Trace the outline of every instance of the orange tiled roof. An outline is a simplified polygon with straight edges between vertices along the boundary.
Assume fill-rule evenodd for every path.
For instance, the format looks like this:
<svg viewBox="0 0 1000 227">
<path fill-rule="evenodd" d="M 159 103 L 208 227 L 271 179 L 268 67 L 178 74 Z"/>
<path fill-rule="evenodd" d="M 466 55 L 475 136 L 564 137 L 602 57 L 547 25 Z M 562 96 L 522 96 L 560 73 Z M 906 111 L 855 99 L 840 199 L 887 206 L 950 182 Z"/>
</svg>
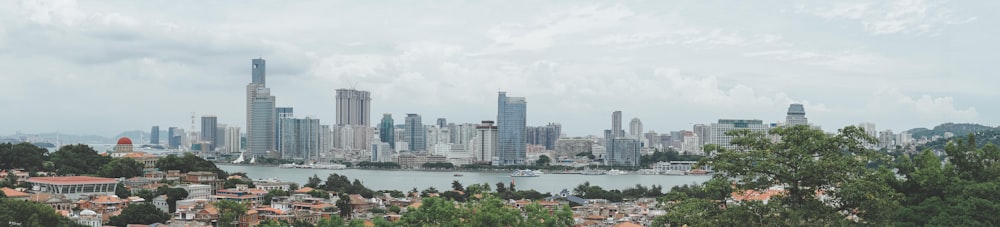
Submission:
<svg viewBox="0 0 1000 227">
<path fill-rule="evenodd" d="M 773 189 L 768 189 L 767 191 L 761 192 L 753 190 L 748 190 L 741 192 L 734 192 L 730 195 L 734 200 L 741 201 L 760 201 L 769 200 L 773 196 L 783 194 L 785 190 Z"/>
<path fill-rule="evenodd" d="M 122 200 L 119 198 L 111 196 L 98 196 L 98 197 L 92 200 L 92 203 L 102 204 L 117 203 L 122 203 Z"/>
<path fill-rule="evenodd" d="M 312 191 L 314 190 L 316 190 L 310 187 L 303 187 L 297 190 L 294 191 L 297 193 L 307 193 Z"/>
<path fill-rule="evenodd" d="M 116 179 L 111 178 L 93 177 L 87 176 L 65 176 L 61 177 L 33 177 L 28 179 L 28 182 L 61 185 L 91 184 L 111 184 L 116 183 Z"/>
<path fill-rule="evenodd" d="M 624 222 L 617 224 L 612 227 L 642 227 L 642 225 L 640 225 L 630 222 Z"/>
<path fill-rule="evenodd" d="M 19 197 L 27 197 L 30 195 L 29 194 L 12 189 L 11 188 L 3 187 L 4 188 L 0 188 L 7 197 L 12 197 L 10 198 Z"/>
</svg>

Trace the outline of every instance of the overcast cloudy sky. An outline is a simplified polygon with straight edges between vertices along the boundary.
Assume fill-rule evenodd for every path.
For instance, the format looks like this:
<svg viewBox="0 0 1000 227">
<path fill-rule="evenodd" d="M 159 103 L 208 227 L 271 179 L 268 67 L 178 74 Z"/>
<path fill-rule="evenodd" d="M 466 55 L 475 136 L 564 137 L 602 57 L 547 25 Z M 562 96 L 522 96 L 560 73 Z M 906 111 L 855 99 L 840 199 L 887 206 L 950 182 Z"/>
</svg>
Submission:
<svg viewBox="0 0 1000 227">
<path fill-rule="evenodd" d="M 0 134 L 54 132 L 111 136 L 125 130 L 148 130 L 151 125 L 190 127 L 190 113 L 218 115 L 220 123 L 245 125 L 245 86 L 250 80 L 250 58 L 263 57 L 268 61 L 267 81 L 280 106 L 293 106 L 297 116 L 314 116 L 329 124 L 334 118 L 334 89 L 352 87 L 372 91 L 372 117 L 376 122 L 383 113 L 392 113 L 400 124 L 405 113 L 420 113 L 427 125 L 442 116 L 457 124 L 496 118 L 496 91 L 528 98 L 528 125 L 559 122 L 570 136 L 597 134 L 610 126 L 611 111 L 623 110 L 625 123 L 638 116 L 648 129 L 660 132 L 688 129 L 695 123 L 710 123 L 719 118 L 748 118 L 782 122 L 789 103 L 804 103 L 810 121 L 830 130 L 861 122 L 875 122 L 880 130 L 933 126 L 945 122 L 968 122 L 995 125 L 1000 116 L 997 65 L 1000 48 L 1000 1 L 632 1 L 615 3 L 606 1 L 87 1 L 0 1 Z"/>
</svg>

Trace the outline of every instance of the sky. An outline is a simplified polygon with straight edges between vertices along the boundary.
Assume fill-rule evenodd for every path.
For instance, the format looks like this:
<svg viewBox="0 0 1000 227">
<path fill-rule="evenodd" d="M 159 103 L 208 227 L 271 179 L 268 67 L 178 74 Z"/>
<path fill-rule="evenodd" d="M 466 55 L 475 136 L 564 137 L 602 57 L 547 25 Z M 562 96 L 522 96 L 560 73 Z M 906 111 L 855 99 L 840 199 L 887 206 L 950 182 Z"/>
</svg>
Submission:
<svg viewBox="0 0 1000 227">
<path fill-rule="evenodd" d="M 0 134 L 54 132 L 111 136 L 126 130 L 149 130 L 150 126 L 191 128 L 191 115 L 217 115 L 221 124 L 245 126 L 245 87 L 250 81 L 250 59 L 262 56 L 267 62 L 267 82 L 279 105 L 294 107 L 296 117 L 318 117 L 325 125 L 335 121 L 334 90 L 344 87 L 371 91 L 372 125 L 388 112 L 401 124 L 406 113 L 421 113 L 425 125 L 441 117 L 457 124 L 496 119 L 497 91 L 527 99 L 528 126 L 557 122 L 568 136 L 598 135 L 611 126 L 611 112 L 621 109 L 625 126 L 633 118 L 640 118 L 646 131 L 669 132 L 726 118 L 783 121 L 789 103 L 804 103 L 809 121 L 828 131 L 862 122 L 875 122 L 878 128 L 898 131 L 948 122 L 966 122 L 995 126 L 1000 116 L 998 81 L 995 70 L 1000 41 L 1000 1 L 933 1 L 929 0 L 835 1 L 512 1 L 109 1 L 33 0 L 0 2 L 0 120 Z"/>
</svg>

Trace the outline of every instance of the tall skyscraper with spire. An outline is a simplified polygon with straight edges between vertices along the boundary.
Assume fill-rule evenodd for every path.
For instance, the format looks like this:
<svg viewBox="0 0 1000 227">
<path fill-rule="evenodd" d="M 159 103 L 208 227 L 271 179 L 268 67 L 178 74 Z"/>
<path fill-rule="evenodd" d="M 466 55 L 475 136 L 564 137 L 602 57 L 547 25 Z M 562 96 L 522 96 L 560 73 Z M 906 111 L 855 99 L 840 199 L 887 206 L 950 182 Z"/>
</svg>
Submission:
<svg viewBox="0 0 1000 227">
<path fill-rule="evenodd" d="M 505 92 L 499 92 L 498 97 L 498 118 L 497 116 L 498 132 L 497 153 L 498 161 L 497 165 L 526 165 L 526 137 L 525 133 L 526 127 L 526 101 L 524 97 L 508 97 Z"/>
<path fill-rule="evenodd" d="M 270 90 L 266 87 L 265 80 L 266 61 L 259 57 L 258 59 L 252 59 L 252 82 L 247 85 L 247 117 L 246 115 L 247 141 L 246 150 L 251 156 L 261 157 L 269 155 L 273 157 L 279 154 L 275 150 L 276 142 L 276 124 L 275 97 L 270 94 Z"/>
</svg>

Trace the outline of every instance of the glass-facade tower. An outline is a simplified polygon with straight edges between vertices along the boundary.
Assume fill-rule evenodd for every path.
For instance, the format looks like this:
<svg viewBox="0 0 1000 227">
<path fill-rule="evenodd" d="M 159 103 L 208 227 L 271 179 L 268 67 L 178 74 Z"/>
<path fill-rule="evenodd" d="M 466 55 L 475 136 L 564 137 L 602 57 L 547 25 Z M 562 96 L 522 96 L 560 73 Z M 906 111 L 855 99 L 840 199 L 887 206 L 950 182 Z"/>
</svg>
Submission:
<svg viewBox="0 0 1000 227">
<path fill-rule="evenodd" d="M 526 125 L 526 102 L 524 97 L 508 97 L 505 92 L 499 92 L 498 97 L 498 113 L 497 122 L 498 126 L 497 151 L 497 165 L 526 165 L 526 137 L 525 133 Z"/>
<path fill-rule="evenodd" d="M 395 149 L 394 121 L 390 113 L 384 113 L 379 126 L 379 137 L 381 142 L 389 143 L 391 149 Z"/>
</svg>

